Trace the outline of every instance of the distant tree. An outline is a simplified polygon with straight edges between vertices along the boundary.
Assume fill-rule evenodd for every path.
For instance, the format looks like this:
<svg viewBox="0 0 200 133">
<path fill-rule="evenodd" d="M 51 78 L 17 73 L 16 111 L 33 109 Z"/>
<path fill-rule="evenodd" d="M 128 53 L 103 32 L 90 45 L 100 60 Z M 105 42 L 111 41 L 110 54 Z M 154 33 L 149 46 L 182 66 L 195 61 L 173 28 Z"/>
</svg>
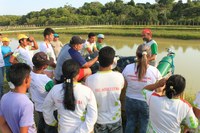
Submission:
<svg viewBox="0 0 200 133">
<path fill-rule="evenodd" d="M 126 4 L 128 5 L 135 6 L 135 4 L 134 0 L 131 0 L 131 1 Z"/>
</svg>

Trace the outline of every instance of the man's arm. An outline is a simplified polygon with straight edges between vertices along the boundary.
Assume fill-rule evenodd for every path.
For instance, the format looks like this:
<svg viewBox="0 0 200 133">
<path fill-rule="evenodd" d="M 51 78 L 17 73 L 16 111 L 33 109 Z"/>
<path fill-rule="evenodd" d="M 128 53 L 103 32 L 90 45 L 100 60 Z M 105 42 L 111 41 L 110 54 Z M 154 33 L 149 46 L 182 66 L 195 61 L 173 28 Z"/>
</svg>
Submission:
<svg viewBox="0 0 200 133">
<path fill-rule="evenodd" d="M 0 128 L 2 133 L 12 133 L 11 129 L 10 128 L 5 120 L 3 116 L 0 116 Z"/>
<path fill-rule="evenodd" d="M 196 108 L 198 107 L 193 107 L 193 109 L 194 113 L 197 118 L 200 118 L 200 109 Z"/>
<path fill-rule="evenodd" d="M 148 58 L 149 61 L 156 60 L 156 56 L 158 55 L 154 54 L 153 55 L 152 54 L 150 58 Z"/>
<path fill-rule="evenodd" d="M 11 64 L 15 64 L 18 63 L 18 62 L 15 56 L 11 55 L 10 60 L 9 60 Z"/>
<path fill-rule="evenodd" d="M 157 81 L 156 83 L 145 86 L 144 89 L 152 91 L 156 89 L 164 86 L 166 82 L 166 80 L 167 79 L 163 78 L 162 79 Z"/>
<path fill-rule="evenodd" d="M 87 68 L 91 67 L 98 59 L 98 56 L 93 59 L 84 64 L 82 67 Z"/>
<path fill-rule="evenodd" d="M 34 44 L 31 48 L 31 50 L 37 50 L 38 49 L 38 45 L 34 38 L 35 37 L 30 36 L 32 37 L 29 37 L 29 38 L 33 43 Z"/>
<path fill-rule="evenodd" d="M 89 47 L 85 49 L 87 50 L 89 54 L 92 54 L 93 53 L 91 49 Z"/>
</svg>

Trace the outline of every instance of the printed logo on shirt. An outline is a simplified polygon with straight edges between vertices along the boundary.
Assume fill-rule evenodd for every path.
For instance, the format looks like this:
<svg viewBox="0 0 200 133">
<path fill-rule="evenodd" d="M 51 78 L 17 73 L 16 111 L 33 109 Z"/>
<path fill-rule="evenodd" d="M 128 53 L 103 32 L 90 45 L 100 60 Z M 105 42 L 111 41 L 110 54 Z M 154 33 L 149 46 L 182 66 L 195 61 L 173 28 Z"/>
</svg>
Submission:
<svg viewBox="0 0 200 133">
<path fill-rule="evenodd" d="M 135 75 L 127 75 L 127 77 L 130 77 L 130 80 L 137 81 L 138 81 L 138 77 Z M 151 77 L 145 77 L 139 82 L 145 82 L 146 84 L 146 82 L 151 80 Z"/>
<path fill-rule="evenodd" d="M 119 91 L 121 89 L 116 87 L 115 87 L 111 87 L 109 88 L 105 88 L 95 89 L 95 92 L 99 92 L 112 91 Z"/>
</svg>

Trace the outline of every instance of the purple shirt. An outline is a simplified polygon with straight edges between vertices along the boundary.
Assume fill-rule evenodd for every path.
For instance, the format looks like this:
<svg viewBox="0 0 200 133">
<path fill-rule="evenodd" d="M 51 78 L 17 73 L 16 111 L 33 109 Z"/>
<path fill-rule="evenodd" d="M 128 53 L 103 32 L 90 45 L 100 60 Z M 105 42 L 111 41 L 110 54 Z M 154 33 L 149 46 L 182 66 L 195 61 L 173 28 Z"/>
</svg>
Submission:
<svg viewBox="0 0 200 133">
<path fill-rule="evenodd" d="M 13 133 L 19 133 L 20 131 L 20 127 L 29 127 L 28 133 L 36 133 L 36 130 L 34 120 L 34 115 L 33 113 L 34 109 L 33 104 L 28 97 L 24 94 L 12 92 L 11 91 L 3 95 L 3 96 L 0 102 L 0 116 L 3 116 Z"/>
</svg>

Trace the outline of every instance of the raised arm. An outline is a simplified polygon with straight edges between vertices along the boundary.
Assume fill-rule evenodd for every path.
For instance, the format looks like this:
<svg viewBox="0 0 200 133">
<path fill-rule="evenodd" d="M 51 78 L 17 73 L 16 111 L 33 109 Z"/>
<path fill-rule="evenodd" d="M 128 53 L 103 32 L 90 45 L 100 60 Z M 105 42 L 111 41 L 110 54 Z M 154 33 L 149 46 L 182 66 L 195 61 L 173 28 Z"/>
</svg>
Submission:
<svg viewBox="0 0 200 133">
<path fill-rule="evenodd" d="M 166 82 L 166 80 L 167 79 L 163 78 L 162 79 L 157 81 L 156 83 L 145 86 L 144 89 L 152 91 L 159 88 L 164 86 Z"/>
<path fill-rule="evenodd" d="M 31 47 L 31 50 L 37 50 L 38 49 L 38 45 L 34 38 L 35 37 L 30 36 L 29 38 L 31 42 L 32 41 L 34 45 Z"/>
</svg>

